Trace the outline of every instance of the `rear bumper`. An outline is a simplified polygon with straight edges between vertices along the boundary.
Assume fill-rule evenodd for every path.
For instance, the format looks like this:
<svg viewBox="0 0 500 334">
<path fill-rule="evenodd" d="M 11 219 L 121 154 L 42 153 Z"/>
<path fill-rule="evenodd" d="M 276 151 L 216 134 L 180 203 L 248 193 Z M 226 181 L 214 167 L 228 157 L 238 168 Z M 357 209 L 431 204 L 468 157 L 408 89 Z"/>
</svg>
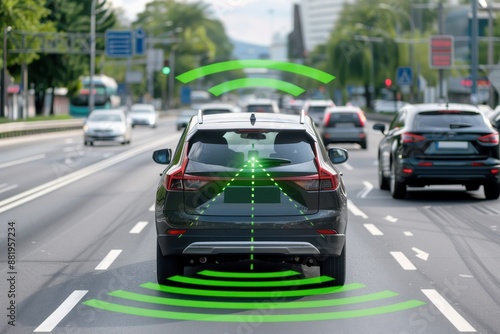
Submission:
<svg viewBox="0 0 500 334">
<path fill-rule="evenodd" d="M 183 236 L 162 234 L 158 234 L 158 241 L 163 255 L 182 255 L 188 257 L 210 256 L 215 258 L 230 255 L 248 259 L 251 254 L 257 256 L 281 258 L 300 256 L 340 256 L 345 243 L 346 234 L 326 235 L 320 235 L 314 230 L 301 230 L 277 231 L 268 230 L 262 231 L 238 230 L 230 233 L 226 230 L 188 230 Z"/>
</svg>

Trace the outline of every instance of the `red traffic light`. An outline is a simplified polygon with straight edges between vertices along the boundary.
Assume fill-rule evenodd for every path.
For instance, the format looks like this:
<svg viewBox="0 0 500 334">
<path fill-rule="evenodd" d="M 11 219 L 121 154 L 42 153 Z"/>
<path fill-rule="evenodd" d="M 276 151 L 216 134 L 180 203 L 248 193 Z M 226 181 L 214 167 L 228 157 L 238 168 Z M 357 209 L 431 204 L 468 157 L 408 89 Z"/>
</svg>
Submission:
<svg viewBox="0 0 500 334">
<path fill-rule="evenodd" d="M 392 84 L 392 80 L 390 78 L 386 78 L 385 80 L 385 84 L 386 88 L 390 88 Z"/>
</svg>

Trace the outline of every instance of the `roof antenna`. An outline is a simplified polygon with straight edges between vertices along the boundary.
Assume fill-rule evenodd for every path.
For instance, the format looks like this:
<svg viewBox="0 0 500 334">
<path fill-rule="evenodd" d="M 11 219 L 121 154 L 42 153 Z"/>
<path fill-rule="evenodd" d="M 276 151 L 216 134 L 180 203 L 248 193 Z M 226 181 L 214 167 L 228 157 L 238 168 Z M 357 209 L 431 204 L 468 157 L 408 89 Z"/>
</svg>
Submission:
<svg viewBox="0 0 500 334">
<path fill-rule="evenodd" d="M 252 113 L 250 117 L 251 126 L 252 125 L 254 125 L 256 121 L 256 117 L 254 113 Z"/>
</svg>

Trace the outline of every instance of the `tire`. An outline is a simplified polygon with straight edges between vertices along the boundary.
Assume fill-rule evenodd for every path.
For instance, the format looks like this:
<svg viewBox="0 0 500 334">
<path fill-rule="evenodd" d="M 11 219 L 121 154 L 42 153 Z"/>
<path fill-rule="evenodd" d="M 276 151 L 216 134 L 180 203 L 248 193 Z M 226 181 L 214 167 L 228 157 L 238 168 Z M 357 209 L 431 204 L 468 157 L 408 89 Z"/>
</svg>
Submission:
<svg viewBox="0 0 500 334">
<path fill-rule="evenodd" d="M 363 142 L 361 142 L 360 145 L 362 149 L 366 150 L 367 148 L 367 142 L 365 141 Z"/>
<path fill-rule="evenodd" d="M 379 158 L 378 169 L 378 178 L 379 188 L 382 190 L 390 190 L 390 186 L 389 181 L 383 174 L 383 165 L 381 160 Z"/>
<path fill-rule="evenodd" d="M 499 198 L 500 196 L 500 186 L 494 183 L 492 184 L 486 184 L 482 187 L 484 187 L 484 193 L 487 200 L 494 200 Z"/>
<path fill-rule="evenodd" d="M 157 280 L 158 284 L 164 285 L 168 285 L 168 278 L 178 275 L 184 275 L 184 268 L 182 264 L 179 256 L 169 255 L 164 257 L 159 246 L 157 242 Z"/>
<path fill-rule="evenodd" d="M 88 144 L 88 142 L 86 141 L 84 141 L 84 146 L 87 146 Z"/>
<path fill-rule="evenodd" d="M 406 196 L 407 188 L 405 184 L 397 180 L 397 176 L 394 162 L 391 166 L 390 188 L 390 190 L 391 194 L 394 199 L 404 199 Z"/>
<path fill-rule="evenodd" d="M 345 284 L 346 276 L 346 245 L 344 244 L 341 255 L 337 257 L 328 257 L 320 263 L 320 275 L 325 276 L 329 276 L 335 279 L 326 283 L 329 285 L 334 286 L 342 286 Z"/>
</svg>

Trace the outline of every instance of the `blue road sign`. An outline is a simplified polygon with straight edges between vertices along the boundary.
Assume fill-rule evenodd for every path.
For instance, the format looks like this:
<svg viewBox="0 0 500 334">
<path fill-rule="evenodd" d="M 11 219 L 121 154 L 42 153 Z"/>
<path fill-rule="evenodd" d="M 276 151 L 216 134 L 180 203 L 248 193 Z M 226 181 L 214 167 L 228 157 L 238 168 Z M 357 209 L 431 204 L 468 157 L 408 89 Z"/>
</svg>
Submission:
<svg viewBox="0 0 500 334">
<path fill-rule="evenodd" d="M 402 86 L 411 86 L 413 83 L 413 75 L 412 68 L 410 67 L 398 67 L 396 73 L 396 81 L 397 85 Z"/>
<path fill-rule="evenodd" d="M 132 56 L 133 52 L 133 35 L 132 31 L 127 31 L 107 30 L 105 34 L 105 49 L 107 57 L 128 57 Z"/>
<path fill-rule="evenodd" d="M 144 55 L 146 48 L 146 36 L 145 31 L 141 28 L 139 28 L 135 30 L 135 54 L 138 55 Z"/>
</svg>

